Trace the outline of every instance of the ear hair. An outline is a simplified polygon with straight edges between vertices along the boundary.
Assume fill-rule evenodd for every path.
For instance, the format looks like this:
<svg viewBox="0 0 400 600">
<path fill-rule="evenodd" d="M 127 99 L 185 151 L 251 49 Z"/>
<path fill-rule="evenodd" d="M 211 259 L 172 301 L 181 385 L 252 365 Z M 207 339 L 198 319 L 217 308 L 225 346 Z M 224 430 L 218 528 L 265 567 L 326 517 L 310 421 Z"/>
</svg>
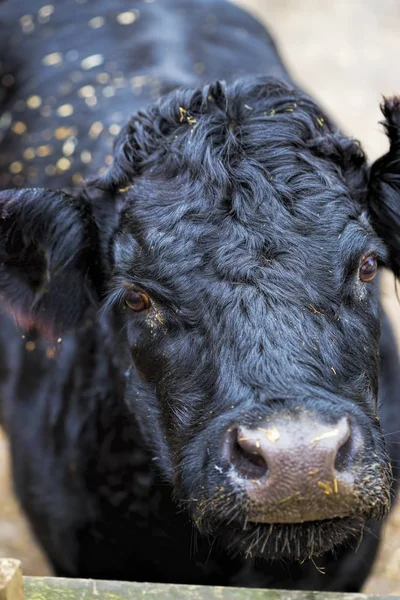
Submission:
<svg viewBox="0 0 400 600">
<path fill-rule="evenodd" d="M 391 267 L 396 276 L 400 277 L 400 97 L 385 98 L 381 106 L 382 112 L 385 118 L 383 124 L 390 142 L 390 150 L 372 165 L 370 172 L 368 191 L 368 205 L 370 217 L 375 230 L 389 247 Z"/>
<path fill-rule="evenodd" d="M 381 110 L 386 120 L 383 123 L 386 132 L 389 138 L 391 146 L 399 142 L 400 138 L 400 96 L 394 96 L 390 98 L 384 98 L 384 101 L 381 105 Z"/>
</svg>

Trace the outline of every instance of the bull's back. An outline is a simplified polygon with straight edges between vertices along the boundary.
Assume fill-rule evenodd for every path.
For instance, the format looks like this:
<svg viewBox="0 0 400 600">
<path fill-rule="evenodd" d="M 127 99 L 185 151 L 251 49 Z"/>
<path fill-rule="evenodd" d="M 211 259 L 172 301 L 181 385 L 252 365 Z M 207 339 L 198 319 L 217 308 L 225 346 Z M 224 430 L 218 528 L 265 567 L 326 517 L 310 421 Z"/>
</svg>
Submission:
<svg viewBox="0 0 400 600">
<path fill-rule="evenodd" d="M 110 164 L 113 139 L 132 114 L 178 86 L 194 87 L 219 79 L 230 80 L 245 75 L 273 75 L 284 78 L 288 77 L 270 36 L 261 24 L 243 10 L 223 0 L 165 0 L 153 3 L 99 0 L 81 3 L 76 0 L 64 0 L 44 7 L 42 0 L 14 0 L 0 6 L 0 22 L 3 31 L 0 70 L 2 116 L 0 134 L 0 188 L 40 186 L 57 188 L 79 184 L 82 178 L 96 173 Z"/>
</svg>

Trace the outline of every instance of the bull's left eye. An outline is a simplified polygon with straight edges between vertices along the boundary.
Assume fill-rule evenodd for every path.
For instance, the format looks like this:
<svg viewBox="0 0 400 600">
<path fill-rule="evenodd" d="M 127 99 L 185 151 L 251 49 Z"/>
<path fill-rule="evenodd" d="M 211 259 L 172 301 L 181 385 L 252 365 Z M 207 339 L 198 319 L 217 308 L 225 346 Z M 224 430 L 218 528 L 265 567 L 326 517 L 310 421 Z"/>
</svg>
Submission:
<svg viewBox="0 0 400 600">
<path fill-rule="evenodd" d="M 133 312 L 140 312 L 146 310 L 150 307 L 151 303 L 149 296 L 145 292 L 133 290 L 127 291 L 124 301 L 126 306 L 130 308 Z"/>
<path fill-rule="evenodd" d="M 378 263 L 376 257 L 372 255 L 367 255 L 369 256 L 364 257 L 361 264 L 359 271 L 359 277 L 361 281 L 365 282 L 369 282 L 374 278 L 377 273 L 378 269 Z"/>
</svg>

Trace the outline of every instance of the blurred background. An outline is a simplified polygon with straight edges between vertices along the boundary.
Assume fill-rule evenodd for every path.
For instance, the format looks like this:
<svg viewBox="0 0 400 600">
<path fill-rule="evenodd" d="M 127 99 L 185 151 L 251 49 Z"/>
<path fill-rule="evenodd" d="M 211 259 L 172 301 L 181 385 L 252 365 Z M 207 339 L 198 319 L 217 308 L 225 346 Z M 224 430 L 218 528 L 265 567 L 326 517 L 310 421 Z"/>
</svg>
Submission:
<svg viewBox="0 0 400 600">
<path fill-rule="evenodd" d="M 313 95 L 341 126 L 344 132 L 359 139 L 371 161 L 386 151 L 387 142 L 379 122 L 381 118 L 379 104 L 383 95 L 400 94 L 400 69 L 398 64 L 400 53 L 400 3 L 395 0 L 266 0 L 234 0 L 267 24 L 274 35 L 283 57 L 291 72 L 301 86 Z M 0 430 L 0 557 L 22 558 L 25 574 L 43 575 L 49 573 L 49 568 L 32 540 L 27 526 L 15 502 L 10 488 L 7 443 Z M 386 527 L 379 558 L 364 592 L 385 595 L 400 594 L 400 503 L 398 503 Z M 400 343 L 400 305 L 395 295 L 393 278 L 386 273 L 383 279 L 384 300 L 394 324 L 398 324 L 398 339 Z"/>
</svg>

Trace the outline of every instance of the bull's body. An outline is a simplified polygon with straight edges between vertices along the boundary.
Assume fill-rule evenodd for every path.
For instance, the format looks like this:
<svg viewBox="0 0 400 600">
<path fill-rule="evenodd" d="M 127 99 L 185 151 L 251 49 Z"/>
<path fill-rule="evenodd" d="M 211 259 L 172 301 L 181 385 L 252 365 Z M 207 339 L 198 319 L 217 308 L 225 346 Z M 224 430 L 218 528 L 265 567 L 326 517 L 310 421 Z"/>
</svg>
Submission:
<svg viewBox="0 0 400 600">
<path fill-rule="evenodd" d="M 164 482 L 157 469 L 158 457 L 152 452 L 135 419 L 134 403 L 151 404 L 134 369 L 126 373 L 128 362 L 118 342 L 121 327 L 109 317 L 99 317 L 95 308 L 89 308 L 77 326 L 57 340 L 56 348 L 33 328 L 23 331 L 16 327 L 3 305 L 0 329 L 0 373 L 3 421 L 10 438 L 17 496 L 30 518 L 35 533 L 59 575 L 129 580 L 357 591 L 370 570 L 378 547 L 381 524 L 369 523 L 357 552 L 346 548 L 317 560 L 327 571 L 323 576 L 310 561 L 283 565 L 231 555 L 217 543 L 196 534 L 187 516 L 172 499 L 172 486 Z M 92 175 L 99 171 L 111 149 L 112 125 L 122 126 L 132 114 L 165 92 L 179 86 L 197 86 L 216 79 L 232 80 L 238 76 L 271 74 L 290 81 L 270 38 L 260 24 L 239 9 L 222 1 L 159 0 L 153 3 L 115 1 L 77 4 L 71 0 L 60 1 L 49 21 L 37 22 L 36 13 L 43 3 L 31 0 L 29 8 L 35 26 L 31 30 L 26 2 L 13 1 L 0 7 L 0 19 L 5 25 L 3 75 L 12 72 L 16 84 L 4 90 L 2 105 L 13 121 L 2 134 L 2 187 L 22 186 L 71 187 L 73 174 Z M 380 376 L 380 418 L 394 466 L 399 464 L 400 448 L 393 434 L 400 429 L 398 403 L 400 372 L 391 326 L 383 316 Z M 124 24 L 116 17 L 134 6 L 137 10 L 131 24 Z M 27 110 L 21 102 L 40 94 L 40 106 Z M 82 60 L 98 55 L 99 66 L 82 68 Z M 97 29 L 87 25 L 95 16 L 106 21 Z M 48 147 L 27 160 L 27 148 Z M 54 132 L 61 127 L 74 127 L 70 136 Z M 94 94 L 83 86 L 95 87 L 97 103 L 85 102 Z M 21 121 L 27 128 L 21 136 L 14 123 Z M 129 410 L 124 387 L 129 378 Z M 67 139 L 74 152 L 64 152 Z M 111 80 L 98 75 L 111 71 Z M 23 162 L 10 173 L 9 165 Z M 51 59 L 44 60 L 53 53 L 62 54 Z"/>
<path fill-rule="evenodd" d="M 58 3 L 54 12 L 47 22 L 38 23 L 40 2 L 33 2 L 30 9 L 33 31 L 29 26 L 30 21 L 23 21 L 28 7 L 19 0 L 1 8 L 0 16 L 2 28 L 0 73 L 6 83 L 5 75 L 13 74 L 15 85 L 2 86 L 3 127 L 1 133 L 3 150 L 0 161 L 1 186 L 5 189 L 13 184 L 57 188 L 74 185 L 73 175 L 92 176 L 105 165 L 106 156 L 111 154 L 115 130 L 112 125 L 122 127 L 131 116 L 167 92 L 178 87 L 194 87 L 219 79 L 230 81 L 246 75 L 272 75 L 285 79 L 289 78 L 269 34 L 255 19 L 235 6 L 222 1 L 205 0 L 201 2 L 166 0 L 157 4 L 138 1 L 128 4 L 122 0 L 110 3 L 105 0 L 80 4 L 72 0 Z M 70 137 L 78 139 L 73 154 L 63 155 L 62 146 Z M 25 165 L 15 182 L 9 168 L 11 163 L 21 160 Z M 129 25 L 120 24 L 117 17 L 129 9 L 135 20 Z M 14 123 L 20 121 L 27 125 L 26 133 L 20 136 L 10 126 L 10 117 Z M 71 164 L 67 170 L 48 168 L 67 155 Z M 23 159 L 23 151 L 28 148 L 46 146 L 33 158 Z M 31 96 L 40 97 L 40 106 L 26 111 Z M 97 17 L 105 20 L 100 28 L 90 27 L 90 21 Z M 97 101 L 95 105 L 86 102 L 95 91 Z M 91 158 L 82 160 L 81 152 L 91 152 Z M 60 127 L 71 128 L 69 132 L 56 132 Z M 102 128 L 92 127 L 93 123 L 101 123 Z M 92 85 L 94 90 L 84 88 Z"/>
</svg>

